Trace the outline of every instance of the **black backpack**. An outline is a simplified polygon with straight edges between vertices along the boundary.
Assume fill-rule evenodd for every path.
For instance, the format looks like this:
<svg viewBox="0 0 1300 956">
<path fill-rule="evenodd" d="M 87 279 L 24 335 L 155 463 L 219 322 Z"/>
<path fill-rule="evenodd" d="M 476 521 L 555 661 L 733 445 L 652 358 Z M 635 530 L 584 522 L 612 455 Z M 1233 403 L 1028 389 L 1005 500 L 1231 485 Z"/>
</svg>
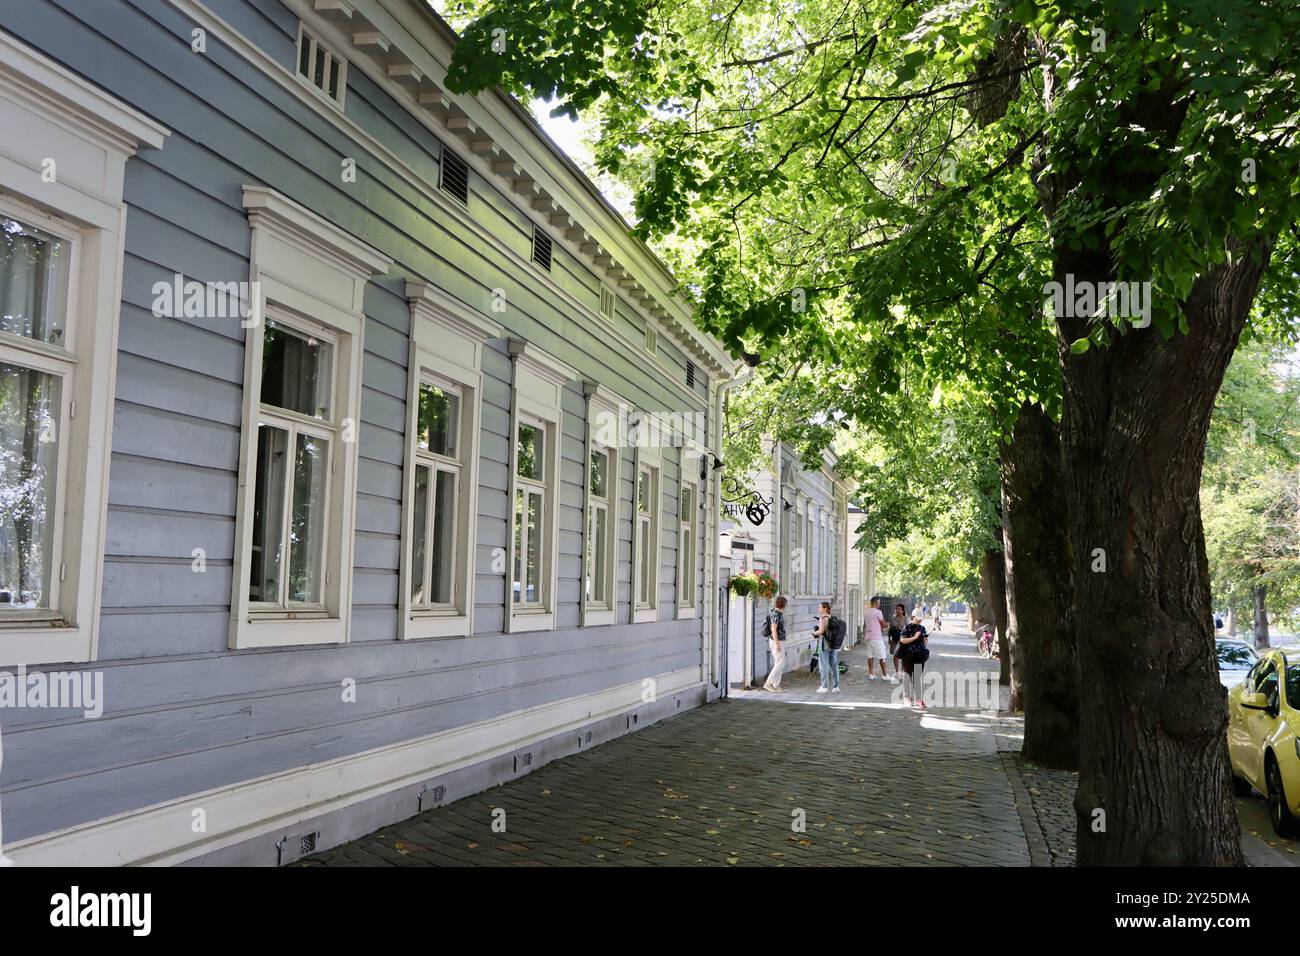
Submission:
<svg viewBox="0 0 1300 956">
<path fill-rule="evenodd" d="M 845 638 L 846 628 L 845 622 L 840 618 L 832 616 L 829 620 L 824 638 L 829 648 L 833 650 L 839 650 L 842 646 Z"/>
</svg>

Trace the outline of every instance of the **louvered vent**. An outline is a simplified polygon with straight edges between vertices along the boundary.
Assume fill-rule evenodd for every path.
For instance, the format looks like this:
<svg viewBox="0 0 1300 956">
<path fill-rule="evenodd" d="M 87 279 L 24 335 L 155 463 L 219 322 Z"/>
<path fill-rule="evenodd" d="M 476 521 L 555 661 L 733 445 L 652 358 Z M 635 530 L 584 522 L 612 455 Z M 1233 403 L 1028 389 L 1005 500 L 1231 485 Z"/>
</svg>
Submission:
<svg viewBox="0 0 1300 956">
<path fill-rule="evenodd" d="M 600 299 L 600 314 L 607 319 L 613 320 L 616 312 L 616 297 L 614 291 L 607 286 L 602 285 Z"/>
<path fill-rule="evenodd" d="M 469 184 L 467 164 L 451 151 L 444 148 L 442 153 L 441 172 L 441 188 L 453 196 L 463 204 L 468 205 Z"/>
<path fill-rule="evenodd" d="M 539 228 L 534 225 L 532 257 L 533 261 L 547 271 L 551 270 L 552 252 L 552 240 Z"/>
<path fill-rule="evenodd" d="M 342 106 L 346 86 L 345 82 L 346 60 L 336 55 L 300 24 L 298 40 L 298 56 L 297 71 L 300 77 L 337 105 Z"/>
<path fill-rule="evenodd" d="M 646 351 L 653 354 L 657 351 L 657 332 L 654 326 L 648 324 L 646 328 L 645 341 L 645 347 Z"/>
<path fill-rule="evenodd" d="M 696 371 L 693 363 L 688 362 L 686 366 L 686 384 L 688 388 L 694 389 L 695 385 L 695 379 Z"/>
</svg>

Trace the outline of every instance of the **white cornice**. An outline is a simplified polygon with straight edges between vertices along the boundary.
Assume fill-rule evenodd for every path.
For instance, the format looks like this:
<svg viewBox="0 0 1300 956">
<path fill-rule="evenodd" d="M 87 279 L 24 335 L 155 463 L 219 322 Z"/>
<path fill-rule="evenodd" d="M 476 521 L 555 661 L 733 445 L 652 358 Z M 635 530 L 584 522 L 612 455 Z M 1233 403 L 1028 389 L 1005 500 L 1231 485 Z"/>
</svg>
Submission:
<svg viewBox="0 0 1300 956">
<path fill-rule="evenodd" d="M 572 381 L 579 379 L 579 375 L 575 369 L 534 345 L 521 338 L 512 337 L 507 340 L 508 350 L 511 356 L 516 358 L 522 365 L 547 380 L 561 387 Z"/>
<path fill-rule="evenodd" d="M 131 154 L 140 146 L 160 149 L 171 131 L 1 30 L 0 30 L 0 82 L 7 82 L 28 93 L 35 93 L 45 99 L 54 101 L 88 128 L 111 140 L 120 151 Z"/>
<path fill-rule="evenodd" d="M 479 339 L 502 338 L 505 333 L 503 327 L 451 296 L 435 285 L 422 281 L 408 280 L 405 285 L 405 294 L 412 309 L 419 314 L 423 314 L 441 323 L 451 325 Z"/>
<path fill-rule="evenodd" d="M 277 192 L 265 187 L 245 185 L 243 189 L 243 204 L 253 228 L 267 228 L 312 255 L 333 262 L 357 277 L 365 278 L 386 272 L 393 261 L 321 217 Z"/>
</svg>

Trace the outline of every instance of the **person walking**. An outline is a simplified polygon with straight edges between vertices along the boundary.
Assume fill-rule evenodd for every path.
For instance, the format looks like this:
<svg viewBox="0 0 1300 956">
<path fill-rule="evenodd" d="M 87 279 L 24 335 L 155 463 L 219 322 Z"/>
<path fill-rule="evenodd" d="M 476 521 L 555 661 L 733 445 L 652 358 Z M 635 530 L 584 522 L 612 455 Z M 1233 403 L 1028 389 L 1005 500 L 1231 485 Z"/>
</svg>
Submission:
<svg viewBox="0 0 1300 956">
<path fill-rule="evenodd" d="M 864 639 L 866 646 L 868 680 L 877 680 L 872 663 L 878 659 L 880 668 L 880 679 L 887 680 L 885 638 L 888 625 L 880 608 L 880 597 L 871 597 L 870 605 L 865 614 Z"/>
<path fill-rule="evenodd" d="M 941 630 L 942 621 L 941 617 L 942 611 L 942 602 L 937 602 L 932 606 L 933 618 L 933 625 L 935 630 Z"/>
<path fill-rule="evenodd" d="M 785 667 L 785 658 L 784 643 L 786 639 L 786 632 L 784 618 L 784 610 L 788 602 L 784 595 L 778 595 L 774 602 L 774 607 L 769 611 L 763 632 L 769 639 L 769 645 L 773 659 L 773 665 L 763 686 L 765 690 L 776 692 L 781 690 L 781 682 Z"/>
<path fill-rule="evenodd" d="M 839 693 L 839 654 L 843 643 L 844 633 L 842 621 L 832 616 L 830 602 L 821 602 L 819 608 L 819 622 L 813 633 L 820 638 L 819 654 L 820 685 L 816 693 Z"/>
<path fill-rule="evenodd" d="M 890 620 L 888 628 L 888 651 L 893 664 L 893 675 L 889 678 L 892 684 L 899 684 L 899 661 L 897 655 L 897 651 L 903 631 L 908 622 L 904 604 L 896 604 L 895 613 Z"/>
<path fill-rule="evenodd" d="M 901 658 L 905 674 L 903 698 L 905 702 L 925 708 L 925 704 L 918 691 L 918 684 L 914 672 L 916 666 L 921 665 L 923 677 L 925 663 L 928 659 L 930 653 L 927 646 L 928 636 L 921 617 L 914 614 L 910 623 L 905 627 L 895 655 L 896 662 Z"/>
</svg>

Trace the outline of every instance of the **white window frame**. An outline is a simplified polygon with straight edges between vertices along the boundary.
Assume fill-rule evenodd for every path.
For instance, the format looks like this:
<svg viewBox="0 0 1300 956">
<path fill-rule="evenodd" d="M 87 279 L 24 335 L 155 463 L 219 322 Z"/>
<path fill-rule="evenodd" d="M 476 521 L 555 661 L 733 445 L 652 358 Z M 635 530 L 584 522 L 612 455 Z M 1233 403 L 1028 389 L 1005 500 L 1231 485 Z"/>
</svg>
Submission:
<svg viewBox="0 0 1300 956">
<path fill-rule="evenodd" d="M 468 636 L 472 631 L 475 585 L 474 556 L 477 548 L 479 451 L 482 400 L 482 351 L 485 340 L 502 335 L 502 328 L 428 283 L 408 280 L 405 287 L 412 321 L 408 363 L 407 432 L 403 480 L 402 556 L 399 577 L 399 640 Z M 420 386 L 427 382 L 450 385 L 460 393 L 460 425 L 456 466 L 459 470 L 453 568 L 454 601 L 449 605 L 413 605 L 412 596 L 416 463 L 450 467 L 438 456 L 428 455 L 417 448 L 418 400 Z"/>
<path fill-rule="evenodd" d="M 246 330 L 239 496 L 237 505 L 229 646 L 233 649 L 346 643 L 350 635 L 356 502 L 357 453 L 365 318 L 363 308 L 364 289 L 372 277 L 386 272 L 392 261 L 337 227 L 272 189 L 247 185 L 243 187 L 243 203 L 251 223 L 250 281 L 256 283 L 252 314 Z M 257 446 L 257 422 L 262 412 L 260 396 L 264 342 L 264 318 L 280 319 L 287 315 L 297 327 L 318 328 L 333 339 L 331 419 L 339 429 L 327 495 L 326 534 L 321 555 L 324 569 L 321 606 L 310 613 L 255 604 L 249 600 Z"/>
<path fill-rule="evenodd" d="M 632 575 L 630 600 L 633 610 L 633 624 L 659 620 L 659 591 L 662 561 L 661 544 L 661 532 L 663 488 L 663 467 L 662 456 L 657 448 L 638 445 L 633 476 L 632 499 L 633 533 Z M 641 601 L 640 579 L 642 570 L 641 546 L 643 538 L 649 536 L 649 562 L 647 587 L 649 603 Z M 650 475 L 651 513 L 643 513 L 640 509 L 639 483 L 643 471 Z"/>
<path fill-rule="evenodd" d="M 622 472 L 621 449 L 619 439 L 620 408 L 627 405 L 622 399 L 602 386 L 589 386 L 586 463 L 584 470 L 586 509 L 584 520 L 581 590 L 582 622 L 584 626 L 599 626 L 613 624 L 616 618 L 618 599 L 617 565 Z M 587 594 L 586 581 L 593 571 L 587 553 L 595 554 L 589 540 L 595 529 L 594 514 L 600 507 L 606 510 L 604 577 L 606 588 L 606 601 L 591 600 Z M 596 500 L 590 491 L 592 455 L 596 453 L 607 455 L 606 495 L 602 503 Z"/>
<path fill-rule="evenodd" d="M 49 369 L 67 377 L 60 398 L 59 444 L 56 471 L 56 515 L 50 612 L 36 622 L 26 613 L 0 617 L 0 666 L 85 662 L 97 658 L 113 408 L 126 210 L 122 195 L 125 162 L 141 148 L 162 148 L 169 131 L 5 32 L 0 31 L 0 127 L 6 131 L 0 158 L 0 199 L 6 214 L 71 242 L 64 347 L 47 349 L 13 336 L 5 353 L 34 368 L 36 352 L 43 352 Z"/>
<path fill-rule="evenodd" d="M 293 74 L 300 82 L 325 102 L 341 111 L 344 107 L 347 85 L 348 60 L 322 39 L 317 31 L 308 27 L 300 20 L 294 57 Z M 317 86 L 312 78 L 316 61 L 322 51 L 334 62 L 339 64 L 337 93 L 332 97 L 328 91 Z M 308 64 L 308 75 L 304 76 L 299 70 L 302 52 L 302 46 L 305 38 L 310 40 L 313 44 Z"/>
<path fill-rule="evenodd" d="M 507 555 L 504 592 L 505 610 L 504 621 L 507 632 L 515 633 L 550 630 L 555 629 L 558 582 L 558 529 L 562 420 L 562 396 L 565 383 L 578 377 L 575 371 L 522 339 L 512 338 L 506 343 L 515 365 L 509 449 Z M 542 599 L 536 607 L 517 606 L 514 596 L 516 501 L 520 482 L 517 472 L 518 433 L 521 421 L 541 425 L 544 430 L 543 542 L 539 552 L 543 561 L 539 582 L 543 590 Z"/>
<path fill-rule="evenodd" d="M 678 560 L 678 618 L 692 618 L 696 611 L 699 582 L 699 522 L 700 504 L 699 497 L 700 481 L 685 477 L 688 459 L 683 457 L 682 477 L 678 490 L 679 509 Z M 688 509 L 683 513 L 681 508 L 683 495 L 689 490 L 690 502 Z"/>
</svg>

